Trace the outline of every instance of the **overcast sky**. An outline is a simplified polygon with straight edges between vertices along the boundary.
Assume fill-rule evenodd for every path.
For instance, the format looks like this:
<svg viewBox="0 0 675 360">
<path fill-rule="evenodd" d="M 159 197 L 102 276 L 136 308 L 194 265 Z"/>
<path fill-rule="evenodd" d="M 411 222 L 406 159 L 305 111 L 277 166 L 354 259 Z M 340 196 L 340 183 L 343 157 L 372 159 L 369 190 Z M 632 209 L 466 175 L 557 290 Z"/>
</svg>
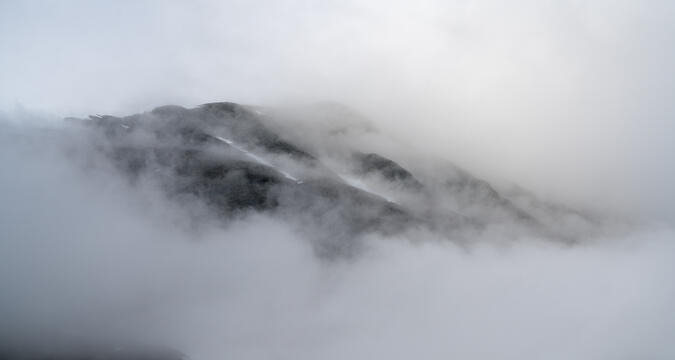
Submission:
<svg viewBox="0 0 675 360">
<path fill-rule="evenodd" d="M 369 235 L 363 254 L 347 261 L 325 261 L 312 252 L 313 233 L 259 213 L 224 225 L 206 220 L 192 227 L 192 204 L 168 200 L 154 183 L 131 183 L 106 165 L 79 132 L 37 132 L 30 126 L 59 123 L 61 117 L 94 114 L 126 115 L 169 103 L 191 106 L 214 101 L 275 105 L 330 101 L 345 103 L 371 118 L 383 132 L 428 154 L 444 157 L 497 184 L 512 182 L 558 200 L 675 222 L 675 68 L 675 1 L 548 0 L 274 1 L 0 1 L 0 344 L 24 334 L 40 343 L 50 331 L 78 338 L 80 334 L 109 341 L 122 334 L 140 343 L 168 344 L 195 359 L 451 359 L 675 359 L 675 282 L 675 237 L 672 227 L 649 224 L 624 232 L 624 227 L 591 234 L 574 227 L 583 240 L 571 247 L 544 237 L 506 241 L 518 228 L 507 222 L 490 227 L 466 247 L 414 230 L 389 236 Z"/>
<path fill-rule="evenodd" d="M 489 179 L 512 181 L 554 198 L 621 209 L 640 208 L 644 213 L 675 220 L 675 162 L 670 158 L 675 151 L 675 90 L 675 5 L 668 1 L 442 1 L 438 0 L 396 1 L 19 1 L 1 0 L 0 5 L 0 110 L 8 117 L 34 112 L 60 117 L 99 113 L 128 114 L 171 102 L 187 106 L 213 101 L 230 101 L 259 104 L 329 100 L 346 103 L 369 116 L 385 130 L 429 152 L 439 154 Z"/>
</svg>

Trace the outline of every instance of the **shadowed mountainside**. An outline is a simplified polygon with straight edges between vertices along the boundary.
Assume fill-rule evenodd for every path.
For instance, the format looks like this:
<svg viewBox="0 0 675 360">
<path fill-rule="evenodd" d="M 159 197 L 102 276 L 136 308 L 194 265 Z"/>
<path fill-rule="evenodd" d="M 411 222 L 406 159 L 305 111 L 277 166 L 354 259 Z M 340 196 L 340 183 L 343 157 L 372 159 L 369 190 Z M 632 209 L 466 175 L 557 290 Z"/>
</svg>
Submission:
<svg viewBox="0 0 675 360">
<path fill-rule="evenodd" d="M 131 181 L 148 177 L 155 178 L 170 197 L 179 201 L 187 199 L 202 201 L 224 220 L 240 217 L 252 211 L 262 211 L 296 222 L 316 239 L 316 248 L 319 254 L 329 256 L 352 253 L 356 249 L 362 236 L 371 233 L 388 234 L 417 229 L 431 231 L 451 240 L 464 241 L 492 225 L 504 223 L 516 224 L 521 234 L 543 234 L 566 241 L 575 241 L 574 237 L 555 226 L 558 218 L 573 217 L 588 228 L 594 226 L 592 219 L 579 212 L 557 210 L 554 215 L 541 213 L 553 208 L 537 200 L 529 200 L 530 208 L 517 205 L 486 182 L 450 164 L 439 164 L 431 169 L 410 170 L 382 154 L 365 151 L 343 139 L 350 138 L 350 128 L 334 127 L 326 131 L 325 139 L 310 132 L 305 136 L 314 136 L 313 142 L 294 141 L 291 132 L 303 138 L 303 129 L 265 109 L 225 102 L 207 104 L 190 109 L 172 105 L 159 107 L 149 112 L 123 117 L 93 115 L 88 119 L 68 119 L 87 128 L 101 140 L 96 142 L 97 152 L 102 153 Z M 332 104 L 326 116 L 340 117 L 335 123 L 344 121 L 360 131 L 375 132 L 372 126 L 355 126 L 361 119 L 346 119 L 352 114 Z M 320 108 L 309 114 L 321 116 Z M 334 147 L 320 148 L 324 142 Z"/>
</svg>

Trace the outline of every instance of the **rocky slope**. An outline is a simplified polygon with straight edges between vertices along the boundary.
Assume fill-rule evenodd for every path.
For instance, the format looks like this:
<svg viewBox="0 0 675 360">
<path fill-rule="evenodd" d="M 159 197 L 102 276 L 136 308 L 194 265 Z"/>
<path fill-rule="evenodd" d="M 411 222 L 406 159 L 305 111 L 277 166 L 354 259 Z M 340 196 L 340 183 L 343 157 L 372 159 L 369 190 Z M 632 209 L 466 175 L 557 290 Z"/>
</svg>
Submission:
<svg viewBox="0 0 675 360">
<path fill-rule="evenodd" d="M 511 234 L 543 235 L 573 242 L 575 237 L 559 226 L 560 221 L 574 221 L 576 225 L 591 228 L 595 222 L 584 214 L 546 204 L 531 197 L 518 205 L 486 182 L 451 164 L 440 163 L 408 169 L 386 154 L 370 151 L 357 138 L 377 133 L 371 124 L 345 108 L 333 105 L 304 112 L 302 121 L 293 118 L 296 114 L 224 102 L 188 109 L 178 106 L 162 106 L 149 112 L 122 117 L 102 116 L 69 120 L 84 126 L 101 139 L 96 146 L 130 181 L 150 177 L 157 181 L 169 196 L 178 200 L 196 199 L 205 203 L 223 220 L 244 216 L 251 211 L 261 211 L 293 221 L 315 237 L 318 253 L 329 256 L 351 253 L 365 234 L 395 234 L 402 231 L 421 230 L 434 232 L 440 237 L 458 241 L 467 241 L 489 228 L 502 225 L 506 238 Z"/>
</svg>

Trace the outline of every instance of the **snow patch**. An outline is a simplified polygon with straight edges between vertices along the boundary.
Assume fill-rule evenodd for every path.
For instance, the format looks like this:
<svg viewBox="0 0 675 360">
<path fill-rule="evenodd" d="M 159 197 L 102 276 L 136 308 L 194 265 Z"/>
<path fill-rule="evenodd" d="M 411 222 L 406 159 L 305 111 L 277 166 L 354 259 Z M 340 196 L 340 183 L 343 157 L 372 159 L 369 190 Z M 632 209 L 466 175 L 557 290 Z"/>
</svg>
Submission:
<svg viewBox="0 0 675 360">
<path fill-rule="evenodd" d="M 394 199 L 389 196 L 373 191 L 364 183 L 360 179 L 342 174 L 337 175 L 346 183 L 351 186 L 379 197 L 383 198 L 389 202 L 394 203 L 398 203 Z"/>
<path fill-rule="evenodd" d="M 215 138 L 221 141 L 226 143 L 235 149 L 243 153 L 257 162 L 263 165 L 274 168 L 277 171 L 283 175 L 287 178 L 297 183 L 297 184 L 301 184 L 304 182 L 282 170 L 278 168 L 269 162 L 245 149 L 239 145 L 228 139 L 219 136 L 215 136 Z"/>
</svg>

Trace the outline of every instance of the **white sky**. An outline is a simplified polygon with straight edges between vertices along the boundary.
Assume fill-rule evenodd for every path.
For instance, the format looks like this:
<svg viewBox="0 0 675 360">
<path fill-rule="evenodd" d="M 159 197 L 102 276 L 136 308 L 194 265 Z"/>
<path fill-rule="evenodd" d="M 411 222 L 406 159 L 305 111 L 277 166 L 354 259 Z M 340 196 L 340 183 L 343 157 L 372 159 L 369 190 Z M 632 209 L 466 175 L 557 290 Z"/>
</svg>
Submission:
<svg viewBox="0 0 675 360">
<path fill-rule="evenodd" d="M 559 199 L 621 210 L 634 209 L 675 222 L 674 106 L 675 80 L 675 4 L 668 1 L 492 1 L 488 0 L 342 1 L 20 1 L 0 0 L 0 118 L 22 121 L 94 113 L 128 114 L 172 102 L 187 106 L 222 100 L 261 104 L 322 100 L 342 101 L 370 116 L 381 128 L 427 152 L 443 156 L 491 180 L 509 180 Z M 624 238 L 591 238 L 575 247 L 561 247 L 552 242 L 526 239 L 503 247 L 480 243 L 469 250 L 416 233 L 368 241 L 369 247 L 358 261 L 326 263 L 313 256 L 309 241 L 286 224 L 259 215 L 221 227 L 204 223 L 196 234 L 181 206 L 166 201 L 155 187 L 135 186 L 104 170 L 83 172 L 48 139 L 37 146 L 4 134 L 0 146 L 0 336 L 23 329 L 91 329 L 102 337 L 119 331 L 143 343 L 168 343 L 196 359 L 334 359 L 449 359 L 673 359 L 675 326 L 674 231 L 650 225 Z M 501 227 L 484 235 L 500 244 Z"/>
<path fill-rule="evenodd" d="M 491 179 L 511 180 L 542 194 L 569 201 L 623 209 L 634 207 L 675 220 L 675 166 L 673 161 L 675 126 L 673 98 L 675 91 L 675 5 L 667 1 L 414 1 L 185 1 L 5 1 L 0 1 L 0 110 L 11 115 L 26 109 L 61 116 L 101 113 L 126 114 L 168 103 L 190 105 L 219 100 L 264 104 L 288 101 L 330 100 L 344 102 L 371 116 L 383 129 Z"/>
</svg>

